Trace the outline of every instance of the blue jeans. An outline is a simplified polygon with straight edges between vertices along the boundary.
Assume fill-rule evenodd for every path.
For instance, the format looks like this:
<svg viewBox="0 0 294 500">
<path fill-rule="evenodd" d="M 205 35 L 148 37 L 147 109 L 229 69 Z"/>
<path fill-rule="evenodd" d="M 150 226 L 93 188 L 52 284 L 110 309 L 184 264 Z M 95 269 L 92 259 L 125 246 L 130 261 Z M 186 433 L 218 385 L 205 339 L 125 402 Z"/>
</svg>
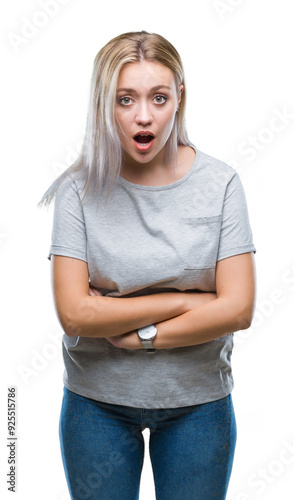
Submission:
<svg viewBox="0 0 294 500">
<path fill-rule="evenodd" d="M 72 500 L 139 500 L 140 479 L 144 456 L 144 438 L 141 431 L 150 428 L 149 450 L 154 479 L 157 500 L 225 500 L 232 467 L 236 441 L 236 423 L 231 395 L 215 401 L 203 404 L 177 408 L 155 409 L 144 409 L 95 401 L 76 394 L 64 387 L 64 392 L 60 420 L 60 442 L 65 473 Z"/>
</svg>

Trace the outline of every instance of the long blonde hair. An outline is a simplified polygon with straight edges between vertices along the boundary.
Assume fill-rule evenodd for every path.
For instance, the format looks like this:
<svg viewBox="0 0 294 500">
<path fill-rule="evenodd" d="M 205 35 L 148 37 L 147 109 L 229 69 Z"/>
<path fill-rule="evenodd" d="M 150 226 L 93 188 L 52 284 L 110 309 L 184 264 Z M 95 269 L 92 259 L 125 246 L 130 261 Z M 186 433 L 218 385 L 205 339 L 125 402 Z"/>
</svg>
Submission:
<svg viewBox="0 0 294 500">
<path fill-rule="evenodd" d="M 81 152 L 76 161 L 69 167 L 52 183 L 39 202 L 37 207 L 48 206 L 51 202 L 60 184 L 66 179 L 81 179 L 85 182 L 83 189 L 86 188 L 83 199 L 89 192 L 97 198 L 103 185 L 109 193 L 119 177 L 122 162 L 123 152 L 119 137 L 117 124 L 115 118 L 115 111 L 117 83 L 120 71 L 124 65 L 145 60 L 160 63 L 167 67 L 173 72 L 177 89 L 183 84 L 181 101 L 175 117 L 173 129 L 167 143 L 167 161 L 175 162 L 176 154 L 178 145 L 186 145 L 193 146 L 187 136 L 184 119 L 186 96 L 183 65 L 180 57 L 174 46 L 159 34 L 142 31 L 125 33 L 113 38 L 99 51 L 94 60 L 90 89 L 89 103 L 85 135 Z"/>
</svg>

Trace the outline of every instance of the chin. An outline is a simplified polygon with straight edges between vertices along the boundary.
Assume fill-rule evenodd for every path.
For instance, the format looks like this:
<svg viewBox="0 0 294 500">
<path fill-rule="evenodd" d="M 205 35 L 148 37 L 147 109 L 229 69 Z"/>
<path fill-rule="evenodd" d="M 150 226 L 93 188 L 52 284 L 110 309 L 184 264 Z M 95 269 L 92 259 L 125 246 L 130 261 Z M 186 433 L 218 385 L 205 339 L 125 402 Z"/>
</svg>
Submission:
<svg viewBox="0 0 294 500">
<path fill-rule="evenodd" d="M 140 155 L 137 159 L 137 157 L 135 158 L 134 156 L 133 160 L 139 163 L 145 164 L 149 163 L 154 159 L 156 155 Z"/>
<path fill-rule="evenodd" d="M 134 153 L 130 154 L 130 152 L 126 152 L 127 156 L 133 162 L 142 164 L 146 164 L 150 162 L 155 158 L 158 153 Z"/>
</svg>

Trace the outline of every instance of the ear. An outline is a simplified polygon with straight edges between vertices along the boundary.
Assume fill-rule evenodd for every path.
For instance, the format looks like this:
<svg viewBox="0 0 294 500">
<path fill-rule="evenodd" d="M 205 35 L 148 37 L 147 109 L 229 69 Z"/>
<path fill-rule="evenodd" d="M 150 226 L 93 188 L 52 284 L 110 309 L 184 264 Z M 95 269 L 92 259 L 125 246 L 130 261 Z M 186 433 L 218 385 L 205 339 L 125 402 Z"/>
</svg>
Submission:
<svg viewBox="0 0 294 500">
<path fill-rule="evenodd" d="M 182 83 L 179 87 L 178 96 L 178 107 L 181 101 L 182 94 L 184 87 Z"/>
</svg>

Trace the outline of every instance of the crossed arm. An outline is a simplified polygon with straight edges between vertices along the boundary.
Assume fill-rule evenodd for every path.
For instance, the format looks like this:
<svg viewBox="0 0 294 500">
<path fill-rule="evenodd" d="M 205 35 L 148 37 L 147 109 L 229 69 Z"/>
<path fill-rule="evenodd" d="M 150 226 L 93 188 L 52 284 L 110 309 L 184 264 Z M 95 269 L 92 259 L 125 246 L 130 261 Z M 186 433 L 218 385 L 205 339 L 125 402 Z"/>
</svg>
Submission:
<svg viewBox="0 0 294 500">
<path fill-rule="evenodd" d="M 130 298 L 122 298 L 104 297 L 89 287 L 87 263 L 81 260 L 68 257 L 52 255 L 52 281 L 54 298 L 57 315 L 63 329 L 68 336 L 104 337 L 116 347 L 132 349 L 143 349 L 137 334 L 137 329 L 152 323 L 157 325 L 158 333 L 153 342 L 155 349 L 162 349 L 195 345 L 210 341 L 232 332 L 250 327 L 253 315 L 255 303 L 255 271 L 253 253 L 245 253 L 218 261 L 216 268 L 216 293 L 188 292 L 162 293 Z"/>
</svg>

